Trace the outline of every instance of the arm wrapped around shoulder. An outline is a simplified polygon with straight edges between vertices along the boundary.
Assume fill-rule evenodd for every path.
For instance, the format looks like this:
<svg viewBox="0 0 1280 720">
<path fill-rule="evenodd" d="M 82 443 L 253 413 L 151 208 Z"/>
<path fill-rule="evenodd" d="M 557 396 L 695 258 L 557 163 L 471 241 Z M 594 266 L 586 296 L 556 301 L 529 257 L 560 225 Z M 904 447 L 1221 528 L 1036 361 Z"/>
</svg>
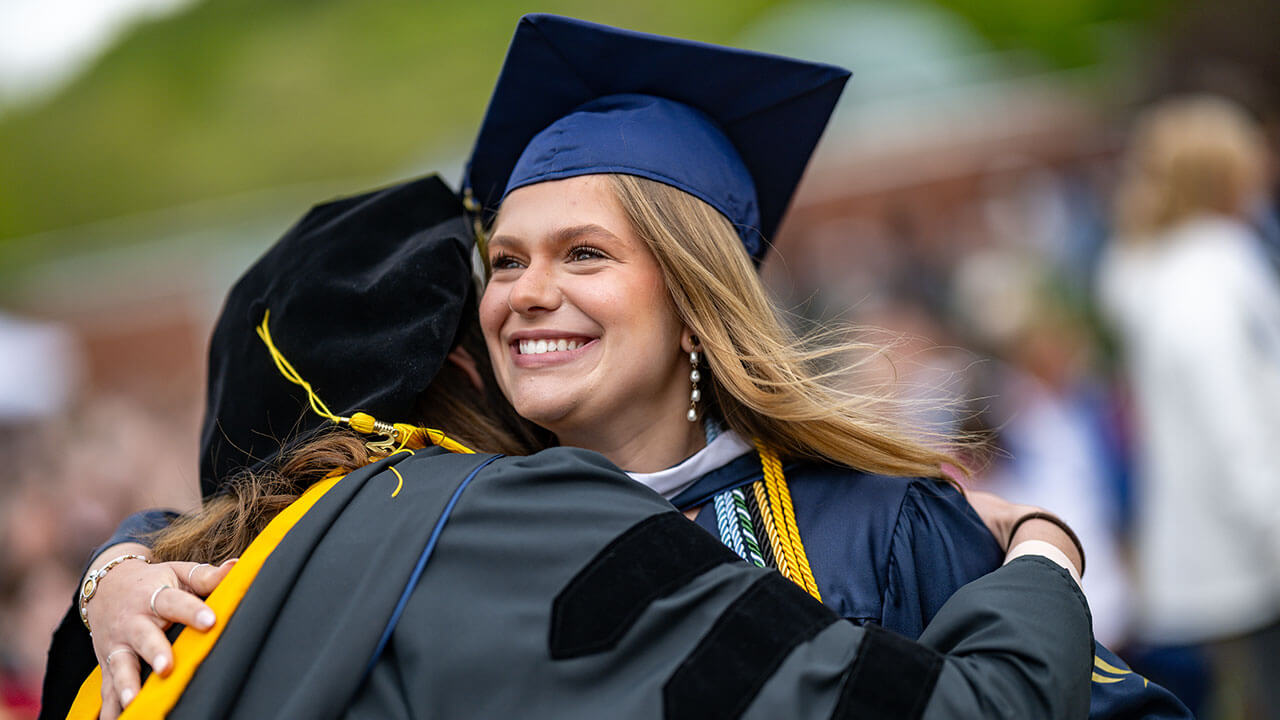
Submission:
<svg viewBox="0 0 1280 720">
<path fill-rule="evenodd" d="M 1085 598 L 1065 569 L 1043 557 L 1028 556 L 1016 559 L 1000 569 L 963 587 L 948 601 L 921 636 L 920 642 L 946 655 L 933 694 L 924 712 L 924 718 L 1084 718 L 1088 716 L 1093 648 L 1091 617 Z"/>
</svg>

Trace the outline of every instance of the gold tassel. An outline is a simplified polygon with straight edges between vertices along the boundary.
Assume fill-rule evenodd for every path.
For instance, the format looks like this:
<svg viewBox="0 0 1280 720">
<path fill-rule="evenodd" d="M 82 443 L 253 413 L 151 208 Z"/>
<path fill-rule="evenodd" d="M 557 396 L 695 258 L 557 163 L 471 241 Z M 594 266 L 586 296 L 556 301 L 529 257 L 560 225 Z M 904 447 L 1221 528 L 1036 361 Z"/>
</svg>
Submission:
<svg viewBox="0 0 1280 720">
<path fill-rule="evenodd" d="M 307 395 L 312 411 L 338 425 L 346 425 L 361 434 L 382 436 L 380 440 L 368 440 L 365 446 L 374 454 L 387 454 L 403 449 L 420 449 L 431 443 L 455 453 L 474 454 L 475 451 L 450 438 L 441 431 L 402 423 L 389 423 L 378 420 L 365 412 L 356 412 L 349 418 L 334 414 L 319 397 L 312 387 L 288 361 L 272 340 L 269 329 L 269 308 L 264 314 L 263 322 L 257 327 L 257 334 L 266 346 L 274 363 L 286 380 L 303 388 Z"/>
</svg>

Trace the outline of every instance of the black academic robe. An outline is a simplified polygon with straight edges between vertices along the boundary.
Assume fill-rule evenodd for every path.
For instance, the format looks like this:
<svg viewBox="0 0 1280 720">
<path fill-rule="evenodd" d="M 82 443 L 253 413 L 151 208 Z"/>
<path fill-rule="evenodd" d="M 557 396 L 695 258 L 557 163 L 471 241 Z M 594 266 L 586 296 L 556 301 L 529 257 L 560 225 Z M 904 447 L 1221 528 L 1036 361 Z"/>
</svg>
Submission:
<svg viewBox="0 0 1280 720">
<path fill-rule="evenodd" d="M 773 571 L 748 566 L 662 500 L 592 452 L 559 448 L 524 458 L 450 454 L 433 449 L 398 455 L 353 473 L 328 489 L 267 554 L 251 548 L 209 602 L 235 585 L 236 574 L 257 573 L 230 613 L 221 613 L 218 638 L 172 705 L 171 717 L 526 717 L 714 718 L 718 717 L 1081 718 L 1087 715 L 1091 641 L 1087 604 L 1064 570 L 1041 558 L 1022 559 L 960 590 L 938 613 L 917 644 L 875 627 L 862 628 L 842 619 Z M 183 673 L 182 637 L 175 649 L 178 666 L 168 679 L 150 678 L 135 704 Z"/>
<path fill-rule="evenodd" d="M 985 526 L 955 486 L 932 480 L 879 476 L 828 463 L 792 459 L 783 466 L 799 532 L 823 602 L 841 616 L 859 624 L 874 623 L 910 638 L 919 638 L 940 608 L 959 588 L 1000 566 L 1004 555 Z M 1132 672 L 1123 661 L 1103 645 L 1095 645 L 1090 720 L 1180 720 L 1192 717 L 1190 712 L 1170 691 Z M 680 510 L 703 506 L 696 522 L 715 537 L 724 539 L 714 506 L 715 496 L 762 480 L 761 458 L 752 451 L 701 477 L 671 501 Z"/>
</svg>

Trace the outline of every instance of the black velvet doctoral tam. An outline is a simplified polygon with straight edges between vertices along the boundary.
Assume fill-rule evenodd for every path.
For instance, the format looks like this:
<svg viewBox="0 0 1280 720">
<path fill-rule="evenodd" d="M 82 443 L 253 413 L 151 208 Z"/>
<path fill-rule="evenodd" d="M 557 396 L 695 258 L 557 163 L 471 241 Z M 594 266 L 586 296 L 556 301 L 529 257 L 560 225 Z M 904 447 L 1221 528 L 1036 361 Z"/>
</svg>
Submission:
<svg viewBox="0 0 1280 720">
<path fill-rule="evenodd" d="M 200 480 L 203 496 L 215 494 L 237 471 L 258 466 L 276 456 L 285 443 L 308 435 L 329 422 L 311 410 L 306 390 L 286 380 L 257 331 L 269 309 L 269 332 L 277 348 L 334 414 L 347 415 L 361 410 L 388 422 L 412 422 L 415 398 L 432 381 L 454 343 L 464 305 L 475 291 L 470 272 L 472 236 L 457 195 L 436 175 L 315 206 L 244 274 L 230 291 L 210 342 L 208 396 L 201 436 Z M 246 398 L 244 388 L 256 389 Z"/>
</svg>

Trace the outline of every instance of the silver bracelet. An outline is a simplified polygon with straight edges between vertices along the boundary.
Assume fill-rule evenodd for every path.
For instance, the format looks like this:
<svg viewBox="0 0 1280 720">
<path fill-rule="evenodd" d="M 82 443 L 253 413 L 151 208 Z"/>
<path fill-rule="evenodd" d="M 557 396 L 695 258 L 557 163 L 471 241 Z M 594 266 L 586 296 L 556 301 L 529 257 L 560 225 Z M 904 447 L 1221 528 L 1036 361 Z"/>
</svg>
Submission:
<svg viewBox="0 0 1280 720">
<path fill-rule="evenodd" d="M 150 563 L 146 557 L 136 554 L 124 554 L 113 559 L 97 570 L 88 574 L 80 589 L 78 604 L 80 617 L 87 630 L 92 633 L 87 617 L 87 602 L 94 596 L 103 577 L 111 570 L 126 560 L 135 559 Z"/>
</svg>

